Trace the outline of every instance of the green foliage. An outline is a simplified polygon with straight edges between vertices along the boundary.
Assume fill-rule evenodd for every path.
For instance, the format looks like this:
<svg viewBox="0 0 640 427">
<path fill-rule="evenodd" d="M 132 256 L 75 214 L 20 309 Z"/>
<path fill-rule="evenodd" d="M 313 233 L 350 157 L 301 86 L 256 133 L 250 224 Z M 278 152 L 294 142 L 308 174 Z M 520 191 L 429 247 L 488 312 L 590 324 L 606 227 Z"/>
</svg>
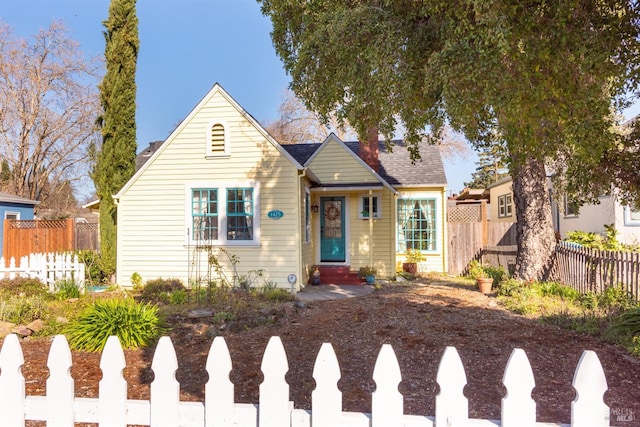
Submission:
<svg viewBox="0 0 640 427">
<path fill-rule="evenodd" d="M 406 253 L 405 254 L 405 258 L 407 263 L 418 263 L 424 261 L 425 261 L 426 257 L 424 255 L 421 250 L 415 249 L 407 249 Z"/>
<path fill-rule="evenodd" d="M 100 255 L 97 251 L 91 250 L 79 250 L 72 253 L 78 256 L 79 262 L 85 263 L 85 282 L 89 286 L 97 286 L 108 282 L 108 274 L 101 268 L 102 264 L 100 260 Z"/>
<path fill-rule="evenodd" d="M 225 311 L 219 311 L 214 314 L 213 319 L 213 323 L 223 323 L 223 322 L 236 320 L 237 316 L 233 312 Z"/>
<path fill-rule="evenodd" d="M 295 301 L 295 296 L 290 293 L 287 289 L 277 288 L 274 283 L 265 283 L 264 285 L 257 288 L 253 288 L 251 291 L 255 295 L 261 299 L 268 301 L 274 302 L 278 302 Z"/>
<path fill-rule="evenodd" d="M 140 274 L 136 272 L 134 272 L 131 277 L 131 282 L 133 286 L 133 291 L 138 291 L 142 289 L 143 285 L 143 280 Z"/>
<path fill-rule="evenodd" d="M 476 281 L 479 278 L 494 278 L 494 285 L 496 285 L 503 280 L 507 279 L 508 275 L 504 267 L 500 266 L 497 267 L 486 264 L 482 264 L 477 260 L 473 260 L 469 263 L 468 270 L 468 276 Z"/>
<path fill-rule="evenodd" d="M 18 324 L 26 324 L 35 320 L 45 318 L 47 311 L 47 300 L 38 295 L 29 296 L 18 295 L 0 299 L 0 320 Z"/>
<path fill-rule="evenodd" d="M 97 154 L 95 169 L 92 175 L 100 203 L 100 239 L 101 269 L 108 275 L 115 273 L 116 251 L 116 209 L 112 198 L 135 173 L 136 141 L 136 87 L 135 78 L 137 57 L 139 52 L 138 25 L 134 0 L 111 0 L 108 19 L 104 21 L 106 45 L 105 51 L 106 73 L 100 85 L 100 98 L 104 113 L 99 120 L 102 133 L 102 148 Z"/>
<path fill-rule="evenodd" d="M 64 279 L 66 280 L 61 280 L 55 283 L 54 287 L 56 296 L 61 299 L 78 298 L 81 296 L 80 288 L 79 288 L 77 283 L 72 279 Z"/>
<path fill-rule="evenodd" d="M 25 278 L 17 278 L 13 279 L 4 279 L 0 280 L 0 298 L 6 298 L 16 296 L 38 297 L 44 300 L 53 299 L 54 298 L 49 291 L 49 287 L 37 279 Z"/>
<path fill-rule="evenodd" d="M 95 352 L 102 351 L 108 338 L 113 335 L 118 337 L 123 348 L 132 348 L 145 347 L 152 343 L 165 332 L 156 306 L 146 303 L 142 304 L 136 303 L 133 299 L 127 298 L 125 299 L 99 299 L 91 306 L 77 317 L 71 320 L 65 329 L 65 334 L 72 349 Z"/>
<path fill-rule="evenodd" d="M 487 147 L 480 147 L 478 150 L 478 158 L 476 171 L 471 174 L 472 181 L 464 183 L 465 187 L 476 189 L 483 189 L 505 177 L 508 176 L 508 171 L 507 162 L 508 154 L 503 146 L 497 140 L 497 144 Z"/>
<path fill-rule="evenodd" d="M 359 277 L 364 278 L 368 276 L 375 276 L 377 273 L 377 269 L 371 266 L 365 265 L 367 266 L 364 266 L 360 267 L 358 273 L 359 273 Z"/>
<path fill-rule="evenodd" d="M 185 291 L 185 287 L 179 279 L 175 278 L 165 279 L 159 278 L 148 281 L 144 286 L 139 297 L 146 301 L 166 301 L 168 295 L 172 294 L 179 291 Z"/>
<path fill-rule="evenodd" d="M 604 235 L 591 232 L 586 232 L 577 230 L 568 232 L 565 240 L 569 242 L 577 243 L 583 246 L 599 250 L 618 251 L 640 251 L 640 247 L 637 245 L 627 245 L 622 243 L 617 240 L 618 233 L 615 229 L 613 225 L 605 225 L 605 231 Z"/>
</svg>

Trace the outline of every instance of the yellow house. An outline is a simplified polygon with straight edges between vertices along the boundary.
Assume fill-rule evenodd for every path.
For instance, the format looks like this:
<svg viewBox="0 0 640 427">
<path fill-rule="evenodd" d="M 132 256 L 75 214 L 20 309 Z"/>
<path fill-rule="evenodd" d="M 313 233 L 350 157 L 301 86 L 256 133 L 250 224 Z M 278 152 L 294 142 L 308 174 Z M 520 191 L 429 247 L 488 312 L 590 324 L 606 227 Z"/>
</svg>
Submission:
<svg viewBox="0 0 640 427">
<path fill-rule="evenodd" d="M 489 215 L 489 220 L 499 222 L 516 222 L 516 213 L 513 198 L 512 181 L 511 177 L 508 176 L 501 179 L 487 187 L 490 192 Z"/>
<path fill-rule="evenodd" d="M 394 276 L 407 248 L 420 249 L 427 259 L 420 266 L 421 271 L 446 271 L 446 177 L 437 147 L 421 146 L 422 160 L 412 164 L 400 140 L 390 153 L 375 135 L 375 142 L 344 142 L 332 134 L 323 142 L 312 144 L 280 145 L 217 83 L 174 131 L 148 158 L 131 179 L 114 197 L 117 204 L 117 282 L 124 286 L 132 286 L 131 277 L 136 272 L 145 281 L 157 278 L 178 278 L 186 284 L 200 283 L 226 276 L 227 280 L 264 281 L 295 291 L 306 285 L 315 267 L 323 270 L 323 283 L 353 283 L 359 268 L 366 265 L 376 267 L 379 278 Z"/>
</svg>

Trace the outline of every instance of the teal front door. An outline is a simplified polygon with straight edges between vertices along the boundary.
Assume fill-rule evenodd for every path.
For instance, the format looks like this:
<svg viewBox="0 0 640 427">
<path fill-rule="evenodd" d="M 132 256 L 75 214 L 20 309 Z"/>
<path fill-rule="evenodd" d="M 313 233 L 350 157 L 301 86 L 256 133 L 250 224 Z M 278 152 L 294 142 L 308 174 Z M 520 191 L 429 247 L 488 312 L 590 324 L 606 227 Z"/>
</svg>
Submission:
<svg viewBox="0 0 640 427">
<path fill-rule="evenodd" d="M 320 227 L 321 231 L 321 262 L 343 262 L 346 260 L 345 255 L 345 230 L 344 223 L 345 215 L 344 213 L 345 197 L 321 197 L 320 200 L 322 214 Z"/>
</svg>

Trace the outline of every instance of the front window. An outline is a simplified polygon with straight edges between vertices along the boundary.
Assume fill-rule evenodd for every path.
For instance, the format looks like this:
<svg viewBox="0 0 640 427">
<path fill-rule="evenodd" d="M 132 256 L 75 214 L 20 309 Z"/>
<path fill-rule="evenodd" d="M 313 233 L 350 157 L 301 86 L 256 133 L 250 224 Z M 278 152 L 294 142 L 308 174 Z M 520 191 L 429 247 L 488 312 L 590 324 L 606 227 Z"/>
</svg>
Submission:
<svg viewBox="0 0 640 427">
<path fill-rule="evenodd" d="M 253 218 L 254 214 L 253 203 L 253 188 L 233 188 L 227 190 L 227 240 L 253 240 Z"/>
<path fill-rule="evenodd" d="M 398 252 L 404 252 L 408 249 L 414 249 L 424 251 L 433 251 L 437 250 L 436 223 L 436 199 L 398 199 L 398 222 L 397 226 L 398 240 Z"/>
<path fill-rule="evenodd" d="M 245 181 L 232 183 L 210 183 L 186 184 L 185 189 L 190 201 L 186 210 L 186 223 L 189 229 L 187 233 L 188 239 L 187 244 L 199 244 L 210 245 L 215 244 L 250 245 L 259 243 L 259 184 Z"/>
<path fill-rule="evenodd" d="M 565 195 L 564 198 L 564 216 L 567 217 L 575 217 L 578 215 L 578 211 L 579 209 L 577 203 L 573 202 Z"/>
<path fill-rule="evenodd" d="M 192 216 L 192 240 L 205 241 L 218 240 L 218 212 L 217 189 L 196 188 L 192 190 Z"/>
</svg>

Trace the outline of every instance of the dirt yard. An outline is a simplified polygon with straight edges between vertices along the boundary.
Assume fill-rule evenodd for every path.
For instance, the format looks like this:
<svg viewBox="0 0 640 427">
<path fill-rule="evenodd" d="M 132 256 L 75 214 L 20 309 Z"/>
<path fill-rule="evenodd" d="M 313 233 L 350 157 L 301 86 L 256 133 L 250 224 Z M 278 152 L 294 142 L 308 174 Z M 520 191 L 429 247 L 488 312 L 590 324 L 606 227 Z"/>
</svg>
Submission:
<svg viewBox="0 0 640 427">
<path fill-rule="evenodd" d="M 533 397 L 537 403 L 538 421 L 570 423 L 571 401 L 576 397 L 571 384 L 576 366 L 584 349 L 595 350 L 606 373 L 609 389 L 604 398 L 612 410 L 611 424 L 621 426 L 640 425 L 640 362 L 630 356 L 621 348 L 604 343 L 598 339 L 553 327 L 507 312 L 496 304 L 494 298 L 487 297 L 472 289 L 445 282 L 424 282 L 419 284 L 387 286 L 365 297 L 309 303 L 303 308 L 290 307 L 273 323 L 224 335 L 234 363 L 232 375 L 237 402 L 258 402 L 258 389 L 262 379 L 260 365 L 263 352 L 270 336 L 280 336 L 287 352 L 290 369 L 287 375 L 292 400 L 297 408 L 309 408 L 314 382 L 312 375 L 314 361 L 322 343 L 332 343 L 343 373 L 339 385 L 343 394 L 344 410 L 371 412 L 371 393 L 376 386 L 371 377 L 381 344 L 391 343 L 398 357 L 403 377 L 400 390 L 404 397 L 405 413 L 432 416 L 438 387 L 435 381 L 438 364 L 446 346 L 456 346 L 464 365 L 468 381 L 465 393 L 469 401 L 469 415 L 473 418 L 500 419 L 500 400 L 504 392 L 501 382 L 504 369 L 513 348 L 524 348 L 531 363 L 536 381 Z M 203 400 L 207 375 L 204 368 L 213 333 L 208 324 L 184 318 L 173 318 L 171 337 L 177 352 L 180 368 L 177 373 L 183 400 Z M 33 339 L 23 342 L 27 394 L 44 394 L 49 339 Z M 125 372 L 131 399 L 149 399 L 149 382 L 154 378 L 150 368 L 153 349 L 126 351 L 127 368 Z M 96 398 L 100 376 L 99 355 L 74 352 L 73 374 L 77 396 Z M 627 414 L 621 419 L 616 419 L 617 414 Z"/>
</svg>

